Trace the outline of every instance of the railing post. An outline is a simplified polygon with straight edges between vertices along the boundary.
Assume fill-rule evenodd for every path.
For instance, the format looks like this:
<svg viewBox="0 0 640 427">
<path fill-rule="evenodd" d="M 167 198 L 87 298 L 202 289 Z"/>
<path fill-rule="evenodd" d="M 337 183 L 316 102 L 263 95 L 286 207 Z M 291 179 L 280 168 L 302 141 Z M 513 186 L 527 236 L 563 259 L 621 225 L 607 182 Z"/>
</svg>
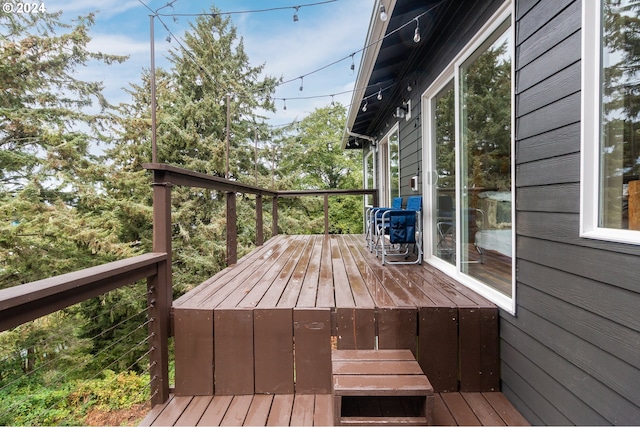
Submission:
<svg viewBox="0 0 640 427">
<path fill-rule="evenodd" d="M 272 235 L 274 236 L 278 235 L 278 196 L 274 196 L 272 199 Z"/>
<path fill-rule="evenodd" d="M 164 174 L 157 171 L 154 173 L 153 194 L 153 251 L 167 254 L 166 261 L 159 263 L 157 275 L 151 277 L 147 280 L 149 313 L 150 353 L 151 403 L 154 405 L 163 403 L 169 399 L 168 339 L 170 330 L 170 323 L 169 319 L 172 302 L 172 277 L 171 258 L 172 254 L 171 233 L 171 184 L 164 181 Z"/>
<path fill-rule="evenodd" d="M 262 246 L 264 242 L 263 223 L 263 202 L 262 195 L 258 194 L 256 197 L 256 246 Z"/>
<path fill-rule="evenodd" d="M 226 265 L 237 264 L 237 220 L 236 197 L 235 192 L 226 192 L 226 200 L 227 208 L 226 215 L 227 223 L 226 227 L 227 241 L 227 254 Z"/>
<path fill-rule="evenodd" d="M 324 196 L 324 234 L 327 235 L 329 234 L 329 217 L 328 213 L 329 209 L 328 197 L 329 197 L 328 193 L 325 193 Z"/>
</svg>

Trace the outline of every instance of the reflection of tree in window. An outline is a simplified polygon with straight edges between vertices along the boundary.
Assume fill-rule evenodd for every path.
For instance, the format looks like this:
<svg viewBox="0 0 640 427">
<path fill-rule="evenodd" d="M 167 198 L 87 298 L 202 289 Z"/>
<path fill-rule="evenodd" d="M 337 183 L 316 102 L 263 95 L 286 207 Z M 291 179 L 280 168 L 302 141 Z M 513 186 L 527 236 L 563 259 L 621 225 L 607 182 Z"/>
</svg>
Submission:
<svg viewBox="0 0 640 427">
<path fill-rule="evenodd" d="M 466 69 L 463 78 L 463 132 L 467 158 L 468 186 L 478 188 L 491 188 L 501 191 L 509 191 L 511 187 L 511 64 L 508 49 L 508 41 L 504 35 L 490 47 L 482 52 Z"/>
<path fill-rule="evenodd" d="M 442 189 L 451 189 L 455 188 L 455 116 L 454 112 L 455 106 L 455 93 L 452 83 L 441 92 L 441 94 L 437 97 L 435 106 L 436 142 L 436 160 L 438 179 L 438 187 Z"/>
<path fill-rule="evenodd" d="M 640 0 L 612 0 L 604 2 L 603 8 L 602 85 L 602 137 L 601 146 L 602 164 L 600 174 L 602 193 L 600 200 L 601 212 L 601 226 L 612 228 L 628 228 L 628 183 L 640 180 L 640 73 Z"/>
</svg>

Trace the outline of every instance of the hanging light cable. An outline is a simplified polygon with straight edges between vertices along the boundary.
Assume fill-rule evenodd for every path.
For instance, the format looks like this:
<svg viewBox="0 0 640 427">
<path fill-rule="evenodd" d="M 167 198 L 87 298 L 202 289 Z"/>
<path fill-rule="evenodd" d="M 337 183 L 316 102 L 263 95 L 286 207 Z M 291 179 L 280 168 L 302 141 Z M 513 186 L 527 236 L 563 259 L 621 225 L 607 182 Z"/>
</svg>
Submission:
<svg viewBox="0 0 640 427">
<path fill-rule="evenodd" d="M 377 100 L 381 101 L 383 98 L 381 90 L 381 88 L 380 88 L 378 93 L 377 96 Z"/>
<path fill-rule="evenodd" d="M 294 7 L 295 11 L 293 16 L 293 20 L 294 22 L 298 22 L 299 20 L 298 13 L 300 6 L 296 6 Z"/>
<path fill-rule="evenodd" d="M 303 89 L 303 82 L 304 76 L 301 76 L 300 79 L 300 85 L 299 90 L 302 91 L 303 91 L 304 87 Z"/>
<path fill-rule="evenodd" d="M 413 39 L 415 43 L 419 43 L 421 39 L 419 27 L 419 22 L 418 18 L 415 18 L 416 22 L 416 26 Z"/>
</svg>

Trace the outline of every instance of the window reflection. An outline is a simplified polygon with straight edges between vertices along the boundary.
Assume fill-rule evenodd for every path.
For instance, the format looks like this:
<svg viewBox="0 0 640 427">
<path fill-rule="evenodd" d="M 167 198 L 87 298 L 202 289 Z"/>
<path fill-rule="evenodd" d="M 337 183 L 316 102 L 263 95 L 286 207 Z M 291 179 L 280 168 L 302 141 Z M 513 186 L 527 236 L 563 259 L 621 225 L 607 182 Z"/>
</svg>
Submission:
<svg viewBox="0 0 640 427">
<path fill-rule="evenodd" d="M 636 0 L 609 0 L 603 2 L 602 43 L 602 103 L 601 108 L 602 120 L 600 152 L 601 159 L 600 182 L 600 226 L 608 228 L 640 230 L 640 51 L 640 39 L 638 35 L 640 28 L 640 2 Z"/>
</svg>

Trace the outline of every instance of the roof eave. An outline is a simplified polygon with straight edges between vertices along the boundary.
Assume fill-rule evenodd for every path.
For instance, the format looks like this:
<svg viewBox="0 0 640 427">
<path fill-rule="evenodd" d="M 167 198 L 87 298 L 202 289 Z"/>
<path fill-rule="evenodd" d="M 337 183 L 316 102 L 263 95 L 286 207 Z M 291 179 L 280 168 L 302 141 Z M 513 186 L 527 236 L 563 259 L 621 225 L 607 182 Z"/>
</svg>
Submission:
<svg viewBox="0 0 640 427">
<path fill-rule="evenodd" d="M 358 71 L 358 74 L 349 109 L 341 144 L 344 150 L 350 138 L 350 131 L 356 119 L 369 82 L 391 17 L 396 4 L 396 0 L 378 0 L 374 5 L 365 44 Z M 381 4 L 385 5 L 386 12 L 389 18 L 385 21 L 379 20 L 379 9 Z"/>
</svg>

